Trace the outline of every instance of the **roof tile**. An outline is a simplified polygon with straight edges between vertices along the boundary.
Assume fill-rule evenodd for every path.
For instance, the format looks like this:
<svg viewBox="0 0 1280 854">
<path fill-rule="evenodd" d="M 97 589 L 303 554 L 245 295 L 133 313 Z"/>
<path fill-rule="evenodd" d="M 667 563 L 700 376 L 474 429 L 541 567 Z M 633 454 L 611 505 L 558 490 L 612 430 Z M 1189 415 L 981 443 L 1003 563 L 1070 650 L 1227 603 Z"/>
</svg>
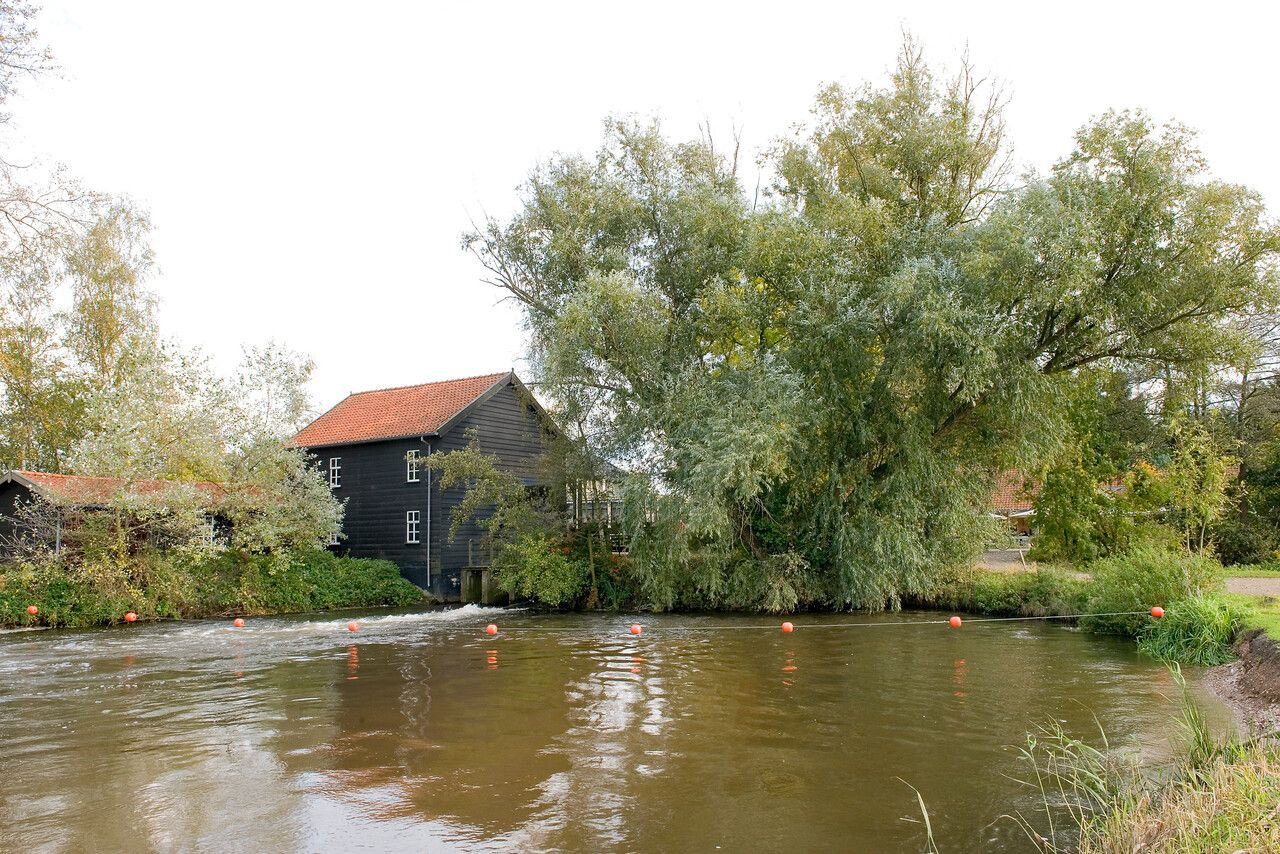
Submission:
<svg viewBox="0 0 1280 854">
<path fill-rule="evenodd" d="M 1039 490 L 1039 485 L 1027 479 L 1017 470 L 1008 470 L 999 473 L 993 485 L 991 499 L 991 510 L 1004 514 L 1032 509 L 1034 498 Z"/>
<path fill-rule="evenodd" d="M 300 447 L 317 447 L 432 434 L 463 409 L 491 388 L 509 372 L 409 386 L 353 393 L 307 426 L 294 437 L 290 444 Z"/>
<path fill-rule="evenodd" d="M 31 482 L 46 499 L 58 504 L 82 505 L 87 504 L 105 504 L 118 495 L 125 494 L 135 497 L 156 498 L 171 490 L 189 487 L 205 495 L 211 502 L 225 498 L 226 490 L 221 485 L 207 481 L 189 482 L 150 479 L 131 481 L 124 478 L 58 474 L 25 470 L 12 472 Z"/>
</svg>

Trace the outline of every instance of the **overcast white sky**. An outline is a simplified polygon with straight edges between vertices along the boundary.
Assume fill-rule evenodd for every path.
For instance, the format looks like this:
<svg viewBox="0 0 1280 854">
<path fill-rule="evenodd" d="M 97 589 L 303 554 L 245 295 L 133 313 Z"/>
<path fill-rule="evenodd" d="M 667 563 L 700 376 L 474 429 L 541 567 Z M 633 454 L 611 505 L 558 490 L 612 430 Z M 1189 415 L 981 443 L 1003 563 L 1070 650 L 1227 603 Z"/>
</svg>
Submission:
<svg viewBox="0 0 1280 854">
<path fill-rule="evenodd" d="M 232 366 L 242 345 L 274 338 L 315 358 L 314 402 L 325 409 L 350 391 L 518 368 L 523 348 L 516 311 L 480 282 L 480 267 L 459 247 L 471 217 L 513 210 L 517 187 L 534 164 L 556 152 L 593 151 L 607 114 L 658 115 L 673 137 L 694 137 L 705 119 L 726 138 L 736 124 L 753 151 L 804 118 L 821 82 L 884 81 L 906 28 L 917 34 L 933 63 L 952 67 L 967 43 L 976 67 L 1005 81 L 1014 98 L 1007 114 L 1018 163 L 1042 170 L 1069 150 L 1073 129 L 1107 107 L 1137 106 L 1195 127 L 1217 176 L 1261 190 L 1275 212 L 1280 196 L 1275 64 L 1280 4 L 1062 3 L 770 3 L 520 3 L 122 2 L 48 0 L 38 24 L 65 71 L 62 78 L 27 86 L 12 107 L 21 143 L 105 191 L 129 194 L 152 212 L 164 332 Z"/>
</svg>

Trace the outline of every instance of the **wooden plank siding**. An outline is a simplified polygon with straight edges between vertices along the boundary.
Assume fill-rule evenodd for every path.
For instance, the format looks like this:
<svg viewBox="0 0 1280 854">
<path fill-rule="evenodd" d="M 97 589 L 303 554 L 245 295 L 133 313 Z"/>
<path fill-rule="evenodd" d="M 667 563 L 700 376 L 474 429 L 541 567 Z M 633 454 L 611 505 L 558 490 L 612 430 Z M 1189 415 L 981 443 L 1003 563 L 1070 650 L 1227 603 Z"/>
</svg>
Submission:
<svg viewBox="0 0 1280 854">
<path fill-rule="evenodd" d="M 0 543 L 11 543 L 18 530 L 18 520 L 17 516 L 19 508 L 32 502 L 32 495 L 29 489 L 24 485 L 10 481 L 0 486 Z M 6 558 L 10 557 L 7 553 L 0 556 Z"/>
<path fill-rule="evenodd" d="M 321 471 L 327 473 L 330 458 L 341 458 L 341 484 L 333 490 L 335 497 L 346 502 L 342 542 L 333 550 L 355 557 L 379 558 L 394 561 L 406 578 L 444 601 L 458 601 L 461 594 L 461 570 L 468 565 L 469 544 L 476 563 L 488 565 L 488 555 L 483 546 L 484 532 L 474 520 L 461 528 L 452 543 L 449 539 L 450 514 L 466 494 L 463 487 L 440 491 L 436 477 L 421 466 L 419 483 L 408 482 L 405 457 L 410 450 L 417 450 L 420 456 L 465 448 L 473 430 L 482 451 L 497 456 L 501 468 L 516 473 L 527 486 L 540 484 L 540 459 L 544 449 L 544 417 L 513 382 L 507 381 L 476 401 L 438 435 L 350 444 L 309 449 Z M 406 511 L 419 511 L 419 544 L 406 543 Z"/>
</svg>

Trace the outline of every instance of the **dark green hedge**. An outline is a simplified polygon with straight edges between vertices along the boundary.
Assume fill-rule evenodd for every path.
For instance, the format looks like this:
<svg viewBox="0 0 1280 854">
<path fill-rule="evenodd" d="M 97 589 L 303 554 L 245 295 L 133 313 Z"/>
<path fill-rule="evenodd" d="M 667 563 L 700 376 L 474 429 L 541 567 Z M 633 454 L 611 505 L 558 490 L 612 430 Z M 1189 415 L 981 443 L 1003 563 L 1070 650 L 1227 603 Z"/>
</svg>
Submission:
<svg viewBox="0 0 1280 854">
<path fill-rule="evenodd" d="M 0 625 L 92 626 L 120 622 L 128 610 L 143 618 L 202 618 L 244 614 L 281 613 L 351 607 L 406 606 L 426 602 L 423 591 L 401 577 L 396 565 L 386 561 L 336 557 L 318 548 L 281 555 L 250 555 L 229 551 L 204 559 L 160 553 L 141 555 L 124 566 L 103 564 L 68 567 L 54 561 L 0 566 Z M 25 609 L 34 603 L 41 612 L 34 618 Z"/>
</svg>

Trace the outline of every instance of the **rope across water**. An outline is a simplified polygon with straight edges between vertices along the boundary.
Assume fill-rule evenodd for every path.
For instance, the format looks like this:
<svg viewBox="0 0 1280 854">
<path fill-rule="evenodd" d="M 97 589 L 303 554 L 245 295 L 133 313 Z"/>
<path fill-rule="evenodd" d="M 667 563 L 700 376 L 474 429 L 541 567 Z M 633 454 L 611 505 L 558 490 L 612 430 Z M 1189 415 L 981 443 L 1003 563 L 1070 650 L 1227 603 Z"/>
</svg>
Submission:
<svg viewBox="0 0 1280 854">
<path fill-rule="evenodd" d="M 788 621 L 781 624 L 720 625 L 711 626 L 687 625 L 657 628 L 658 631 L 698 632 L 742 631 L 776 631 L 780 628 L 785 634 L 800 629 L 868 628 L 943 625 L 959 628 L 964 624 L 1049 620 L 1071 620 L 1087 617 L 1139 616 L 1148 615 L 1157 619 L 1164 616 L 1163 608 L 1156 606 L 1148 610 L 1117 612 L 1096 612 L 1058 615 L 961 618 L 957 616 L 935 620 L 911 620 L 868 622 L 814 623 L 794 624 Z M 581 631 L 579 627 L 565 626 L 516 626 L 502 630 L 509 632 L 572 632 Z M 645 627 L 640 624 L 631 624 L 630 633 L 640 635 Z M 488 635 L 495 635 L 499 632 L 496 624 L 489 624 L 485 630 Z"/>
<path fill-rule="evenodd" d="M 658 627 L 658 631 L 699 632 L 746 631 L 771 631 L 780 629 L 785 633 L 791 633 L 797 629 L 875 628 L 944 625 L 959 628 L 966 623 L 989 623 L 1046 620 L 1068 620 L 1086 617 L 1099 617 L 1149 615 L 1154 618 L 1162 618 L 1165 612 L 1161 606 L 1154 606 L 1148 611 L 1102 612 L 1058 615 L 962 618 L 957 616 L 936 620 L 910 620 L 867 622 L 805 623 L 797 624 L 787 621 L 779 625 L 756 624 L 742 625 L 698 625 L 690 624 L 671 627 Z M 582 628 L 573 626 L 516 626 L 505 630 L 511 632 L 581 632 Z M 646 628 L 641 624 L 634 623 L 629 626 L 631 635 L 641 635 Z M 362 626 L 357 619 L 346 623 L 347 631 L 358 632 Z M 483 629 L 490 637 L 499 633 L 498 625 L 490 623 Z M 231 622 L 236 629 L 244 629 L 246 620 L 238 617 Z M 125 621 L 130 624 L 138 619 L 134 611 L 124 614 Z M 28 615 L 35 616 L 39 610 L 35 604 L 27 607 Z"/>
</svg>

